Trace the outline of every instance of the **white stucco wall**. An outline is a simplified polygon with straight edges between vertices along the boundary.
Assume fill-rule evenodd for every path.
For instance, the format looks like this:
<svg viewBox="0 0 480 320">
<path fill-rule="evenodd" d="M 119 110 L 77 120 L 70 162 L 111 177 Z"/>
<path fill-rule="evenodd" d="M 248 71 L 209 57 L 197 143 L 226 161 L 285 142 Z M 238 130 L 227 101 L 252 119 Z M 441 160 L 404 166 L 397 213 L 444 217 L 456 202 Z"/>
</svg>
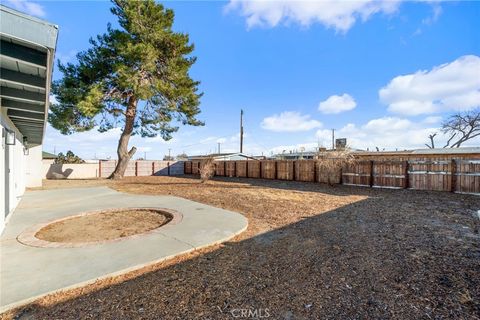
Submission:
<svg viewBox="0 0 480 320">
<path fill-rule="evenodd" d="M 6 115 L 6 110 L 2 109 L 0 113 L 0 129 L 2 132 L 0 155 L 1 160 L 0 169 L 0 182 L 1 186 L 0 199 L 0 232 L 3 231 L 4 226 L 10 215 L 18 204 L 25 190 L 26 184 L 26 157 L 24 154 L 23 137 Z M 7 129 L 15 131 L 15 145 L 6 145 L 4 135 L 7 132 L 3 129 Z M 7 183 L 7 175 L 9 175 L 8 184 Z"/>
<path fill-rule="evenodd" d="M 26 187 L 42 187 L 42 181 L 43 177 L 42 172 L 42 145 L 36 146 L 29 149 L 29 153 L 26 157 Z"/>
<path fill-rule="evenodd" d="M 99 178 L 99 163 L 68 164 L 53 164 L 51 160 L 43 160 L 42 171 L 42 175 L 43 179 L 53 179 L 58 178 L 63 176 L 66 179 L 78 179 Z"/>
</svg>

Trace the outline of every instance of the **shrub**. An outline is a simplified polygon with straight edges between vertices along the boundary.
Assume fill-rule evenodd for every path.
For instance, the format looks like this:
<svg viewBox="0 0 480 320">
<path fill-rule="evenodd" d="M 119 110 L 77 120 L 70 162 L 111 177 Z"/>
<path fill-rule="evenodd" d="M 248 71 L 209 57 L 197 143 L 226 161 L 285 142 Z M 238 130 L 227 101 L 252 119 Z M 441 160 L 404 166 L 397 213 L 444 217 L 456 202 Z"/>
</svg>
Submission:
<svg viewBox="0 0 480 320">
<path fill-rule="evenodd" d="M 213 157 L 209 157 L 201 161 L 199 170 L 202 183 L 207 181 L 213 177 L 215 173 L 215 166 L 214 159 Z"/>
<path fill-rule="evenodd" d="M 332 185 L 336 183 L 340 183 L 342 171 L 342 168 L 352 165 L 356 163 L 356 159 L 349 149 L 345 148 L 344 150 L 340 150 L 327 152 L 318 152 L 317 157 L 316 163 L 318 171 L 320 174 L 320 182 L 324 182 Z"/>
<path fill-rule="evenodd" d="M 65 156 L 63 153 L 59 153 L 57 157 L 54 162 L 56 164 L 76 164 L 85 163 L 85 161 L 80 158 L 80 157 L 76 155 L 72 152 L 72 151 L 68 150 Z"/>
</svg>

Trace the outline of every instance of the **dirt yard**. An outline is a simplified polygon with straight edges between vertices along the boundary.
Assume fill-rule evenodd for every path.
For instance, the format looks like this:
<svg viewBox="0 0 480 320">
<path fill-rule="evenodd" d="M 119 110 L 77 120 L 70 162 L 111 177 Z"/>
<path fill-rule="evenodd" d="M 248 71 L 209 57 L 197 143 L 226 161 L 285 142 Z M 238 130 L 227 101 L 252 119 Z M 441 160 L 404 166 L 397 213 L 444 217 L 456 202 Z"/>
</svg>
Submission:
<svg viewBox="0 0 480 320">
<path fill-rule="evenodd" d="M 55 222 L 41 229 L 35 236 L 42 240 L 53 242 L 66 242 L 70 243 L 93 242 L 116 239 L 146 232 L 159 227 L 168 221 L 167 217 L 164 215 L 152 210 L 116 210 L 107 212 L 80 216 Z"/>
<path fill-rule="evenodd" d="M 480 221 L 476 215 L 480 207 L 480 197 L 446 193 L 403 190 L 386 190 L 344 186 L 330 187 L 321 184 L 241 179 L 217 180 L 201 184 L 197 178 L 142 177 L 126 179 L 120 182 L 100 181 L 46 181 L 45 188 L 84 186 L 91 184 L 106 184 L 119 191 L 142 194 L 166 194 L 178 196 L 242 213 L 249 219 L 249 229 L 232 241 L 117 277 L 101 281 L 83 288 L 45 297 L 24 308 L 5 314 L 4 318 L 47 319 L 207 319 L 260 318 L 283 319 L 440 319 L 444 318 L 467 319 L 480 319 Z"/>
</svg>

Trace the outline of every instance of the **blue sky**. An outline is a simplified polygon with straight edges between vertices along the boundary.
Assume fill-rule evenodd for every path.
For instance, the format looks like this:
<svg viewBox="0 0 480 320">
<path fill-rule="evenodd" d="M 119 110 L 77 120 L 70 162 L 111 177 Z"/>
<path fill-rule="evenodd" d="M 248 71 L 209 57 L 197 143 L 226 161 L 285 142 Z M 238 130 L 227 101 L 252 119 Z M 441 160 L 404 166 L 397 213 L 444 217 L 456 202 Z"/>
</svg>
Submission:
<svg viewBox="0 0 480 320">
<path fill-rule="evenodd" d="M 174 30 L 190 33 L 198 60 L 191 71 L 192 77 L 201 81 L 202 98 L 200 118 L 206 122 L 206 127 L 182 127 L 173 140 L 166 142 L 160 138 L 144 139 L 135 136 L 130 143 L 140 148 L 136 157 L 161 158 L 170 148 L 172 153 L 202 154 L 215 151 L 220 141 L 222 151 L 238 151 L 238 118 L 241 107 L 245 112 L 245 151 L 249 154 L 267 154 L 303 148 L 309 150 L 319 145 L 331 146 L 330 128 L 336 128 L 338 137 L 347 138 L 350 146 L 364 149 L 377 147 L 388 150 L 425 147 L 429 134 L 437 131 L 441 121 L 456 111 L 472 109 L 480 105 L 480 3 L 472 1 L 464 2 L 365 1 L 249 2 L 240 0 L 231 2 L 210 1 L 188 2 L 164 2 L 165 6 L 174 9 L 176 16 Z M 88 38 L 105 31 L 107 22 L 115 23 L 115 17 L 109 12 L 110 3 L 98 1 L 71 1 L 26 2 L 6 1 L 7 5 L 34 14 L 59 25 L 57 58 L 65 62 L 74 62 L 76 53 L 88 48 Z M 115 156 L 120 128 L 104 134 L 92 132 L 63 136 L 49 126 L 44 145 L 46 151 L 63 152 L 70 149 L 84 158 Z M 437 142 L 440 146 L 445 139 L 440 135 Z M 480 145 L 478 138 L 469 145 Z M 54 78 L 62 76 L 55 69 Z"/>
</svg>

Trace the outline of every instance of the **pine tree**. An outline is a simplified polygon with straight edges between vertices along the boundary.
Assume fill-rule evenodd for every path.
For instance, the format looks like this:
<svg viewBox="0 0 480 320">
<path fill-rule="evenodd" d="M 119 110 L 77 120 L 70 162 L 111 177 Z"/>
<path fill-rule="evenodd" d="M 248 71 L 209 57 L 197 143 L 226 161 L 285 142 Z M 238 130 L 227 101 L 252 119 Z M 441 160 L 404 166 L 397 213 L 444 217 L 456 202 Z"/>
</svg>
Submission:
<svg viewBox="0 0 480 320">
<path fill-rule="evenodd" d="M 136 133 L 144 137 L 153 137 L 159 134 L 166 140 L 171 139 L 173 133 L 178 130 L 177 123 L 196 126 L 204 124 L 195 117 L 200 113 L 199 105 L 202 93 L 198 93 L 199 82 L 192 79 L 189 74 L 190 68 L 197 59 L 191 55 L 195 46 L 189 42 L 189 35 L 172 31 L 174 12 L 153 1 L 114 0 L 111 12 L 118 17 L 120 28 L 116 30 L 108 23 L 107 32 L 90 40 L 91 48 L 77 55 L 77 63 L 59 64 L 59 69 L 63 74 L 63 78 L 52 83 L 52 92 L 58 102 L 50 106 L 49 123 L 63 134 L 70 134 L 98 128 L 101 133 L 120 125 L 124 126 L 117 147 L 118 163 L 110 178 L 121 179 L 129 162 L 136 150 L 135 146 L 128 150 L 129 138 Z"/>
</svg>

